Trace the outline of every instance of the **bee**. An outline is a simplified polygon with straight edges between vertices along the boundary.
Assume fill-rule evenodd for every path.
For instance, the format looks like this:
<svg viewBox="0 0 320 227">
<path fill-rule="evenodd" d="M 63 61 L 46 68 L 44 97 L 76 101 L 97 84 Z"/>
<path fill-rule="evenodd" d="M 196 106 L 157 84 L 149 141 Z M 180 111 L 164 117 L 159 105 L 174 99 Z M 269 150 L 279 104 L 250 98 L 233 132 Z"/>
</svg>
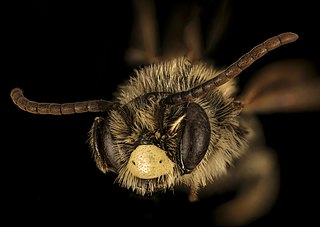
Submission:
<svg viewBox="0 0 320 227">
<path fill-rule="evenodd" d="M 298 111 L 318 107 L 320 102 L 319 97 L 313 95 L 319 93 L 319 81 L 312 78 L 307 80 L 299 74 L 294 74 L 289 78 L 287 73 L 273 75 L 269 72 L 282 72 L 293 66 L 293 62 L 283 62 L 279 65 L 274 65 L 256 77 L 247 87 L 242 94 L 238 94 L 237 77 L 247 68 L 270 51 L 298 40 L 298 34 L 290 32 L 279 33 L 254 47 L 225 69 L 217 69 L 207 62 L 199 60 L 200 56 L 195 34 L 197 26 L 192 23 L 197 20 L 192 20 L 188 25 L 190 35 L 186 41 L 191 50 L 177 56 L 182 51 L 173 51 L 160 57 L 156 55 L 153 42 L 154 37 L 145 40 L 146 51 L 144 53 L 131 51 L 128 56 L 133 62 L 146 61 L 151 63 L 135 69 L 133 75 L 124 83 L 119 86 L 113 100 L 93 100 L 68 103 L 41 103 L 29 100 L 20 88 L 14 88 L 10 95 L 14 103 L 21 109 L 33 114 L 64 115 L 93 112 L 102 114 L 95 118 L 89 133 L 89 144 L 92 155 L 98 169 L 104 173 L 113 173 L 117 175 L 116 182 L 121 186 L 141 196 L 151 196 L 159 192 L 172 191 L 181 186 L 188 189 L 190 202 L 198 201 L 200 197 L 229 185 L 229 180 L 249 178 L 253 175 L 247 169 L 261 169 L 267 173 L 261 177 L 267 177 L 274 173 L 272 169 L 273 158 L 264 145 L 259 124 L 254 114 L 281 111 Z M 237 198 L 233 202 L 222 207 L 223 213 L 230 213 L 232 223 L 242 224 L 262 213 L 270 205 L 277 188 L 277 182 L 258 185 Z M 137 9 L 141 11 L 141 16 L 145 15 L 142 11 L 150 9 L 137 0 Z M 143 35 L 153 30 L 147 23 Z M 241 212 L 240 218 L 233 212 Z M 240 203 L 246 198 L 246 204 Z"/>
</svg>

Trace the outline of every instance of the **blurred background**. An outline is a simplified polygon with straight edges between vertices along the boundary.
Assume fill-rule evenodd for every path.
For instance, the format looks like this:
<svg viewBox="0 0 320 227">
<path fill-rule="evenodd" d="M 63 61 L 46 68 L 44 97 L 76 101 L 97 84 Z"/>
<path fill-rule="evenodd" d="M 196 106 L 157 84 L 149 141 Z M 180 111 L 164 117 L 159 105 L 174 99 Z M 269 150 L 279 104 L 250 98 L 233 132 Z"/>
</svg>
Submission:
<svg viewBox="0 0 320 227">
<path fill-rule="evenodd" d="M 212 226 L 212 211 L 219 201 L 219 197 L 191 205 L 187 203 L 187 195 L 169 193 L 153 200 L 134 197 L 126 190 L 113 183 L 115 176 L 111 174 L 104 175 L 96 167 L 87 144 L 88 132 L 97 114 L 91 113 L 66 116 L 55 116 L 33 115 L 22 111 L 13 104 L 9 95 L 12 88 L 21 87 L 30 100 L 61 103 L 97 99 L 111 99 L 118 85 L 132 74 L 133 68 L 125 61 L 125 53 L 129 46 L 133 19 L 132 1 L 79 2 L 75 1 L 26 1 L 9 2 L 3 9 L 4 13 L 2 22 L 3 72 L 0 79 L 0 111 L 2 131 L 2 149 L 3 200 L 7 211 L 12 211 L 15 217 L 12 221 L 39 222 L 44 226 L 48 223 L 78 223 L 89 221 L 102 223 L 137 224 L 186 224 L 195 222 L 201 225 Z M 292 58 L 302 58 L 312 63 L 320 73 L 320 49 L 318 29 L 320 18 L 315 1 L 241 1 L 229 1 L 230 14 L 222 23 L 227 23 L 215 49 L 207 55 L 217 67 L 223 67 L 233 62 L 255 45 L 276 34 L 287 31 L 296 32 L 300 37 L 298 41 L 266 55 L 241 75 L 240 84 L 245 84 L 252 74 L 266 65 L 275 61 Z M 247 226 L 257 226 L 294 223 L 309 224 L 317 220 L 318 190 L 317 182 L 318 176 L 319 129 L 320 125 L 319 111 L 314 112 L 259 115 L 266 137 L 266 144 L 276 151 L 280 165 L 281 181 L 279 196 L 271 211 Z M 204 10 L 204 19 L 208 18 L 208 25 L 217 13 L 217 9 L 224 1 L 202 0 L 197 2 Z M 160 24 L 165 22 L 166 17 L 177 2 L 189 5 L 190 1 L 166 1 L 156 1 Z"/>
</svg>

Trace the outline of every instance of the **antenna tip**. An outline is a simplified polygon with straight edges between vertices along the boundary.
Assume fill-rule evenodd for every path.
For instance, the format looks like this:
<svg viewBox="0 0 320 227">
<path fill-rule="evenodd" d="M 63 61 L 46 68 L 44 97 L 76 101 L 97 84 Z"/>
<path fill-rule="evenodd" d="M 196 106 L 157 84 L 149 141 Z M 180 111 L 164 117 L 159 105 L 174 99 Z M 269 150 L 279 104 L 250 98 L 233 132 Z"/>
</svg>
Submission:
<svg viewBox="0 0 320 227">
<path fill-rule="evenodd" d="M 296 41 L 299 37 L 296 33 L 290 32 L 285 32 L 287 33 L 283 33 L 279 35 L 278 36 L 283 44 L 290 43 Z"/>
</svg>

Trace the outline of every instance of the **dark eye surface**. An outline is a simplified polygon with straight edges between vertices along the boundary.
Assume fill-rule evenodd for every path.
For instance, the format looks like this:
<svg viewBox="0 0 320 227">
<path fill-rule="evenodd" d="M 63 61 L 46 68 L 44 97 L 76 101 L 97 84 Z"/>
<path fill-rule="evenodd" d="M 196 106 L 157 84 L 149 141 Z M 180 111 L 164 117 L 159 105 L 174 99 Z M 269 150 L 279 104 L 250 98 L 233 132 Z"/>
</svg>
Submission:
<svg viewBox="0 0 320 227">
<path fill-rule="evenodd" d="M 190 173 L 200 162 L 203 158 L 206 153 L 210 140 L 210 124 L 207 116 L 205 112 L 198 104 L 194 103 L 190 103 L 186 108 L 187 108 L 185 120 L 185 124 L 182 136 L 180 143 L 180 149 L 181 167 L 184 173 Z"/>
</svg>

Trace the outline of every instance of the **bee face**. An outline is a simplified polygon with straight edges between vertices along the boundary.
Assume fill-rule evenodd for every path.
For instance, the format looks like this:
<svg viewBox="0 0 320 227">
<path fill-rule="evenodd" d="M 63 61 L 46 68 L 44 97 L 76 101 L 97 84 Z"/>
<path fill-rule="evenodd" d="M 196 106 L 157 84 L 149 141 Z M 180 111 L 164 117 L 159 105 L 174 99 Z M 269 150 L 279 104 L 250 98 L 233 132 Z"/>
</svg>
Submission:
<svg viewBox="0 0 320 227">
<path fill-rule="evenodd" d="M 190 184 L 205 184 L 207 179 L 211 179 L 225 170 L 232 153 L 241 149 L 242 143 L 236 143 L 242 139 L 235 130 L 239 128 L 235 113 L 236 109 L 231 98 L 227 98 L 231 95 L 232 84 L 220 90 L 215 91 L 194 102 L 189 102 L 172 105 L 166 105 L 163 101 L 172 92 L 157 90 L 159 70 L 152 70 L 155 66 L 151 66 L 140 70 L 132 81 L 119 90 L 125 94 L 118 101 L 118 105 L 109 111 L 106 118 L 97 118 L 90 132 L 90 142 L 97 165 L 103 172 L 112 171 L 118 174 L 117 181 L 121 186 L 130 189 L 141 195 L 150 194 L 154 192 L 171 189 L 176 185 L 181 183 Z M 162 85 L 174 83 L 173 77 L 185 87 L 175 87 L 173 92 L 177 92 L 185 88 L 189 88 L 200 82 L 206 78 L 207 73 L 187 75 L 185 69 L 188 65 L 191 72 L 201 66 L 196 64 L 191 66 L 187 60 L 183 58 L 184 64 L 167 74 L 159 75 L 165 80 Z M 220 146 L 225 146 L 225 140 L 234 141 L 226 152 L 220 152 Z M 162 68 L 166 65 L 171 64 L 176 66 L 179 61 L 175 59 L 168 63 L 164 63 L 157 66 Z M 218 159 L 222 164 L 210 166 L 210 159 Z M 145 82 L 145 77 L 149 78 L 148 81 L 154 89 L 149 91 Z M 132 90 L 140 95 L 136 97 L 131 93 L 132 99 L 127 100 L 128 95 Z M 211 71 L 202 67 L 200 72 Z"/>
</svg>

